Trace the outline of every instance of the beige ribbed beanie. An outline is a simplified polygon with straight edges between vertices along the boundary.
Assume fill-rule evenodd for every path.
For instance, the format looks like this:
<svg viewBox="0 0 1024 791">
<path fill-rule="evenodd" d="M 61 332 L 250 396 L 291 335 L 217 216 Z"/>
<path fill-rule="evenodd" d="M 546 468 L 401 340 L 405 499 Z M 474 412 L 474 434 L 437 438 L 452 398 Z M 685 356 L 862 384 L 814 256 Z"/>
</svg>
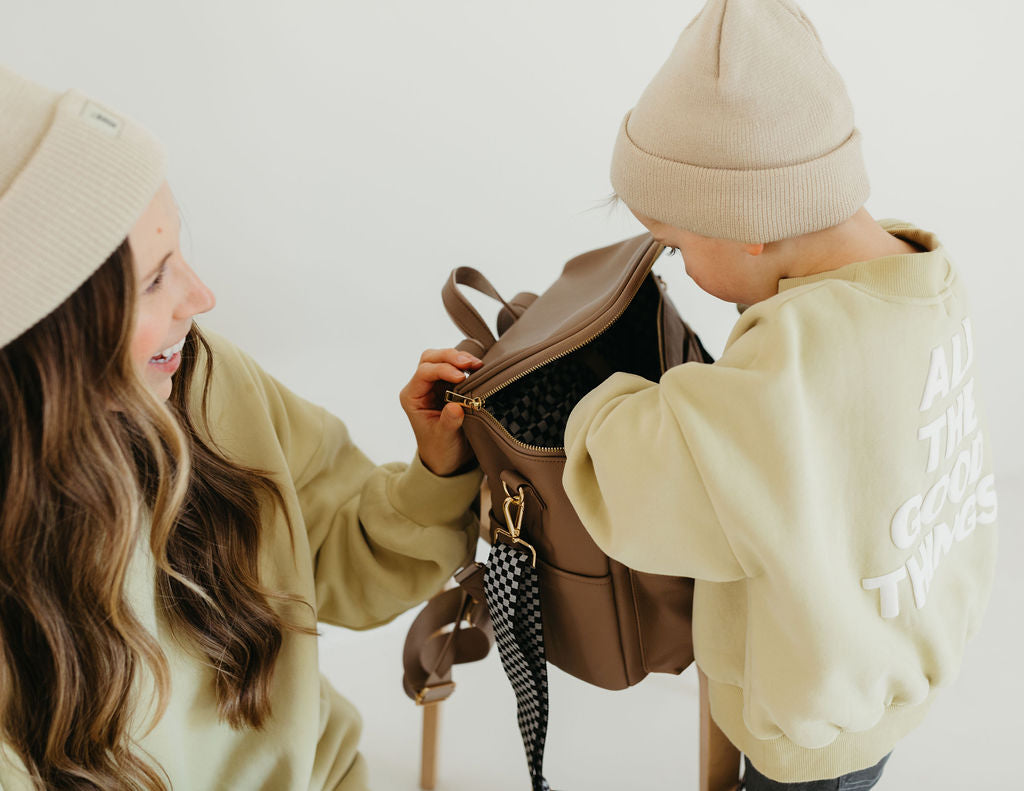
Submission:
<svg viewBox="0 0 1024 791">
<path fill-rule="evenodd" d="M 839 74 L 826 56 L 816 29 L 791 0 L 710 0 L 681 34 L 670 56 L 621 125 L 613 156 L 610 180 L 625 204 L 640 214 L 701 235 L 750 243 L 775 241 L 831 227 L 851 217 L 865 202 L 870 192 L 851 103 Z"/>
<path fill-rule="evenodd" d="M 53 311 L 102 265 L 123 240 L 148 205 L 165 177 L 165 156 L 161 145 L 139 125 L 76 91 L 60 94 L 27 80 L 0 65 L 0 348 L 7 344 Z"/>
</svg>

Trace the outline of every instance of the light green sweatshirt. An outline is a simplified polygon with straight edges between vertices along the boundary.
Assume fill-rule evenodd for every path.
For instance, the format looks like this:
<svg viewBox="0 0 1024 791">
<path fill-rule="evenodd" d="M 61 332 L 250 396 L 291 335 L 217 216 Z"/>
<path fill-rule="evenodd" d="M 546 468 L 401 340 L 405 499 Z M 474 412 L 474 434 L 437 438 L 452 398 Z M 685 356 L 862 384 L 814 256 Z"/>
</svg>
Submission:
<svg viewBox="0 0 1024 791">
<path fill-rule="evenodd" d="M 205 330 L 215 353 L 210 413 L 212 436 L 233 460 L 270 471 L 280 485 L 296 530 L 293 552 L 283 514 L 275 510 L 265 521 L 261 564 L 262 584 L 271 589 L 296 593 L 317 606 L 318 620 L 359 630 L 381 625 L 436 592 L 475 545 L 478 530 L 468 508 L 480 488 L 480 471 L 449 478 L 436 477 L 418 462 L 376 466 L 353 445 L 344 424 L 326 410 L 294 395 L 227 340 Z M 158 637 L 172 669 L 170 706 L 155 729 L 138 742 L 165 769 L 176 791 L 287 791 L 331 789 L 361 791 L 367 788 L 367 769 L 356 748 L 361 724 L 357 711 L 319 674 L 317 638 L 286 631 L 273 678 L 272 719 L 263 731 L 235 730 L 217 719 L 212 672 L 175 642 L 154 602 L 154 571 L 147 539 L 141 538 L 128 583 L 128 596 L 141 620 Z M 31 788 L 21 766 L 6 749 L 0 760 L 0 788 L 9 791 Z M 139 707 L 140 734 L 149 712 Z M 193 380 L 201 389 L 203 370 Z"/>
<path fill-rule="evenodd" d="M 693 625 L 697 663 L 709 678 L 712 715 L 724 732 L 766 776 L 786 782 L 831 778 L 873 765 L 922 720 L 935 691 L 956 679 L 966 640 L 976 632 L 989 595 L 996 552 L 996 498 L 963 286 L 934 235 L 904 223 L 886 221 L 884 228 L 929 250 L 856 263 L 820 275 L 780 281 L 778 294 L 746 310 L 732 331 L 721 359 L 712 365 L 689 363 L 667 371 L 658 383 L 617 373 L 578 404 L 567 423 L 565 488 L 596 543 L 612 557 L 641 571 L 696 577 Z"/>
</svg>

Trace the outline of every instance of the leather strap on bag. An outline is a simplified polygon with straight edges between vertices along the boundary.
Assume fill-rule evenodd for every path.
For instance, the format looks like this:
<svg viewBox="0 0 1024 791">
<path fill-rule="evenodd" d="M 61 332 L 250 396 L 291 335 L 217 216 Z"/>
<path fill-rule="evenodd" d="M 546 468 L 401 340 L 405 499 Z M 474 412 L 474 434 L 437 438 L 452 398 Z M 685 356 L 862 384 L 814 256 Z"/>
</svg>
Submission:
<svg viewBox="0 0 1024 791">
<path fill-rule="evenodd" d="M 494 343 L 496 339 L 479 313 L 460 290 L 458 286 L 465 285 L 498 301 L 505 307 L 511 310 L 510 306 L 482 273 L 471 267 L 460 267 L 454 270 L 442 289 L 442 301 L 454 324 L 469 338 L 478 342 L 485 353 Z"/>
<path fill-rule="evenodd" d="M 494 640 L 494 634 L 483 591 L 483 566 L 473 562 L 455 577 L 460 586 L 435 595 L 420 612 L 408 632 L 403 651 L 403 686 L 407 695 L 420 705 L 439 702 L 450 696 L 456 687 L 451 675 L 452 665 L 481 660 L 487 655 Z"/>
<path fill-rule="evenodd" d="M 499 337 L 505 333 L 511 325 L 515 323 L 525 310 L 538 298 L 537 294 L 530 292 L 521 292 L 514 296 L 507 307 L 500 310 L 496 321 Z"/>
<path fill-rule="evenodd" d="M 537 296 L 527 293 L 520 294 L 510 303 L 503 298 L 486 277 L 475 268 L 464 266 L 454 270 L 442 289 L 442 300 L 447 312 L 455 325 L 465 334 L 466 338 L 478 346 L 481 354 L 486 353 L 496 341 L 495 337 L 484 320 L 458 287 L 466 286 L 500 302 L 503 307 L 502 314 L 518 318 Z M 505 321 L 506 326 L 512 322 Z M 504 331 L 504 326 L 499 333 Z"/>
</svg>

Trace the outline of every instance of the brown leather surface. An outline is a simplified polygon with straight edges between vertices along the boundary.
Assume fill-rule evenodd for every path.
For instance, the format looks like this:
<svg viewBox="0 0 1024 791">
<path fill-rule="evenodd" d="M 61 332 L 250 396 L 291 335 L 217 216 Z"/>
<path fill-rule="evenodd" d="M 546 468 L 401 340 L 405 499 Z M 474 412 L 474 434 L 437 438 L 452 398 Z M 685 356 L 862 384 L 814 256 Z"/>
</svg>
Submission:
<svg viewBox="0 0 1024 791">
<path fill-rule="evenodd" d="M 535 363 L 533 356 L 548 359 L 569 348 L 594 331 L 603 319 L 610 319 L 617 309 L 625 305 L 640 286 L 662 247 L 646 234 L 576 257 L 566 264 L 560 277 L 529 308 L 520 320 L 508 328 L 496 343 L 487 345 L 487 364 L 456 389 L 460 393 L 485 390 L 522 372 Z M 454 275 L 468 268 L 463 267 L 453 273 L 454 280 L 465 282 L 469 275 Z M 460 328 L 465 315 L 459 312 L 451 317 Z M 446 308 L 454 301 L 448 294 L 448 285 L 443 294 Z M 486 340 L 468 331 L 467 337 Z"/>
<path fill-rule="evenodd" d="M 432 598 L 419 613 L 407 634 L 403 652 L 403 686 L 407 695 L 418 703 L 431 703 L 448 698 L 454 689 L 451 672 L 452 665 L 481 660 L 487 655 L 493 642 L 493 631 L 482 587 L 482 565 L 473 563 L 464 570 L 464 585 L 444 591 Z"/>
<path fill-rule="evenodd" d="M 651 672 L 679 673 L 693 661 L 691 626 L 693 580 L 641 573 L 624 566 L 602 554 L 583 527 L 560 485 L 565 458 L 562 448 L 528 448 L 514 439 L 495 416 L 483 410 L 467 409 L 464 430 L 486 475 L 480 510 L 490 518 L 481 521 L 482 535 L 492 539 L 494 529 L 507 527 L 502 506 L 509 491 L 523 496 L 522 538 L 537 551 L 547 660 L 586 682 L 614 690 L 635 684 Z M 610 372 L 616 369 L 586 344 L 621 316 L 651 276 L 650 269 L 662 249 L 648 234 L 578 256 L 566 265 L 561 276 L 541 297 L 525 292 L 506 303 L 483 275 L 467 266 L 454 271 L 443 289 L 443 302 L 456 325 L 468 336 L 458 347 L 482 357 L 485 365 L 454 390 L 466 396 L 485 396 L 583 346 L 585 370 Z M 472 563 L 457 577 L 460 587 L 441 593 L 426 606 L 409 631 L 404 654 L 406 693 L 425 701 L 442 700 L 451 693 L 452 664 L 484 657 L 494 637 L 484 601 L 481 565 Z M 703 791 L 740 791 L 739 755 L 710 718 L 706 680 L 701 673 L 701 735 L 699 788 Z M 659 371 L 690 360 L 712 362 L 697 337 L 680 318 L 660 279 L 656 279 L 659 296 L 656 315 Z M 425 706 L 422 788 L 432 788 L 436 779 L 437 704 Z M 471 287 L 501 302 L 497 339 L 458 287 Z M 464 616 L 475 600 L 470 626 Z"/>
<path fill-rule="evenodd" d="M 499 312 L 496 323 L 499 337 L 504 334 L 507 330 L 537 298 L 537 295 L 531 292 L 522 292 L 513 297 L 510 301 L 507 306 L 503 307 Z"/>
<path fill-rule="evenodd" d="M 485 352 L 494 344 L 495 340 L 487 325 L 478 312 L 458 288 L 459 285 L 466 285 L 499 301 L 505 309 L 518 315 L 513 309 L 500 295 L 485 276 L 478 271 L 469 267 L 459 267 L 452 272 L 442 291 L 442 301 L 449 315 L 458 328 L 464 332 L 467 338 L 471 338 L 478 342 Z"/>
<path fill-rule="evenodd" d="M 488 479 L 492 524 L 503 526 L 504 482 L 514 494 L 522 486 L 525 510 L 521 537 L 537 551 L 547 658 L 553 665 L 590 683 L 614 690 L 637 683 L 651 671 L 679 673 L 693 661 L 690 626 L 693 580 L 639 574 L 608 558 L 592 541 L 560 485 L 566 456 L 561 448 L 532 448 L 516 441 L 488 410 L 467 408 L 464 430 Z M 517 385 L 589 345 L 623 314 L 644 285 L 662 247 L 647 234 L 573 258 L 552 286 L 530 303 L 512 324 L 507 321 L 520 307 L 506 304 L 500 337 L 471 335 L 465 347 L 486 347 L 483 367 L 453 389 L 461 395 L 487 397 L 513 383 Z M 657 340 L 655 370 L 648 375 L 655 379 L 663 369 L 690 359 L 706 361 L 698 340 L 680 318 L 659 281 L 656 310 L 646 319 L 661 326 L 649 338 Z M 452 318 L 464 331 L 483 324 L 467 319 L 460 299 L 453 295 L 461 284 L 473 288 L 487 280 L 463 268 L 454 272 L 445 287 L 445 304 L 458 306 Z M 588 370 L 598 370 L 603 361 L 595 360 Z"/>
</svg>

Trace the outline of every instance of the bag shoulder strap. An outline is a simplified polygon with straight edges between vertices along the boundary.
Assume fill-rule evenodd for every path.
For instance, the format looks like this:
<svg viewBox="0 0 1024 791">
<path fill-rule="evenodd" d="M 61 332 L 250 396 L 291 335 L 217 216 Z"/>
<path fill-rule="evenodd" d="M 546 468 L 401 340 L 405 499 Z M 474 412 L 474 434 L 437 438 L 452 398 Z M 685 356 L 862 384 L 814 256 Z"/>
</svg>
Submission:
<svg viewBox="0 0 1024 791">
<path fill-rule="evenodd" d="M 442 592 L 431 599 L 416 617 L 408 632 L 403 651 L 403 686 L 406 694 L 418 704 L 434 703 L 449 697 L 454 689 L 451 673 L 452 665 L 476 661 L 485 657 L 494 641 L 494 635 L 483 591 L 483 566 L 473 562 L 455 577 L 460 586 Z"/>
</svg>

